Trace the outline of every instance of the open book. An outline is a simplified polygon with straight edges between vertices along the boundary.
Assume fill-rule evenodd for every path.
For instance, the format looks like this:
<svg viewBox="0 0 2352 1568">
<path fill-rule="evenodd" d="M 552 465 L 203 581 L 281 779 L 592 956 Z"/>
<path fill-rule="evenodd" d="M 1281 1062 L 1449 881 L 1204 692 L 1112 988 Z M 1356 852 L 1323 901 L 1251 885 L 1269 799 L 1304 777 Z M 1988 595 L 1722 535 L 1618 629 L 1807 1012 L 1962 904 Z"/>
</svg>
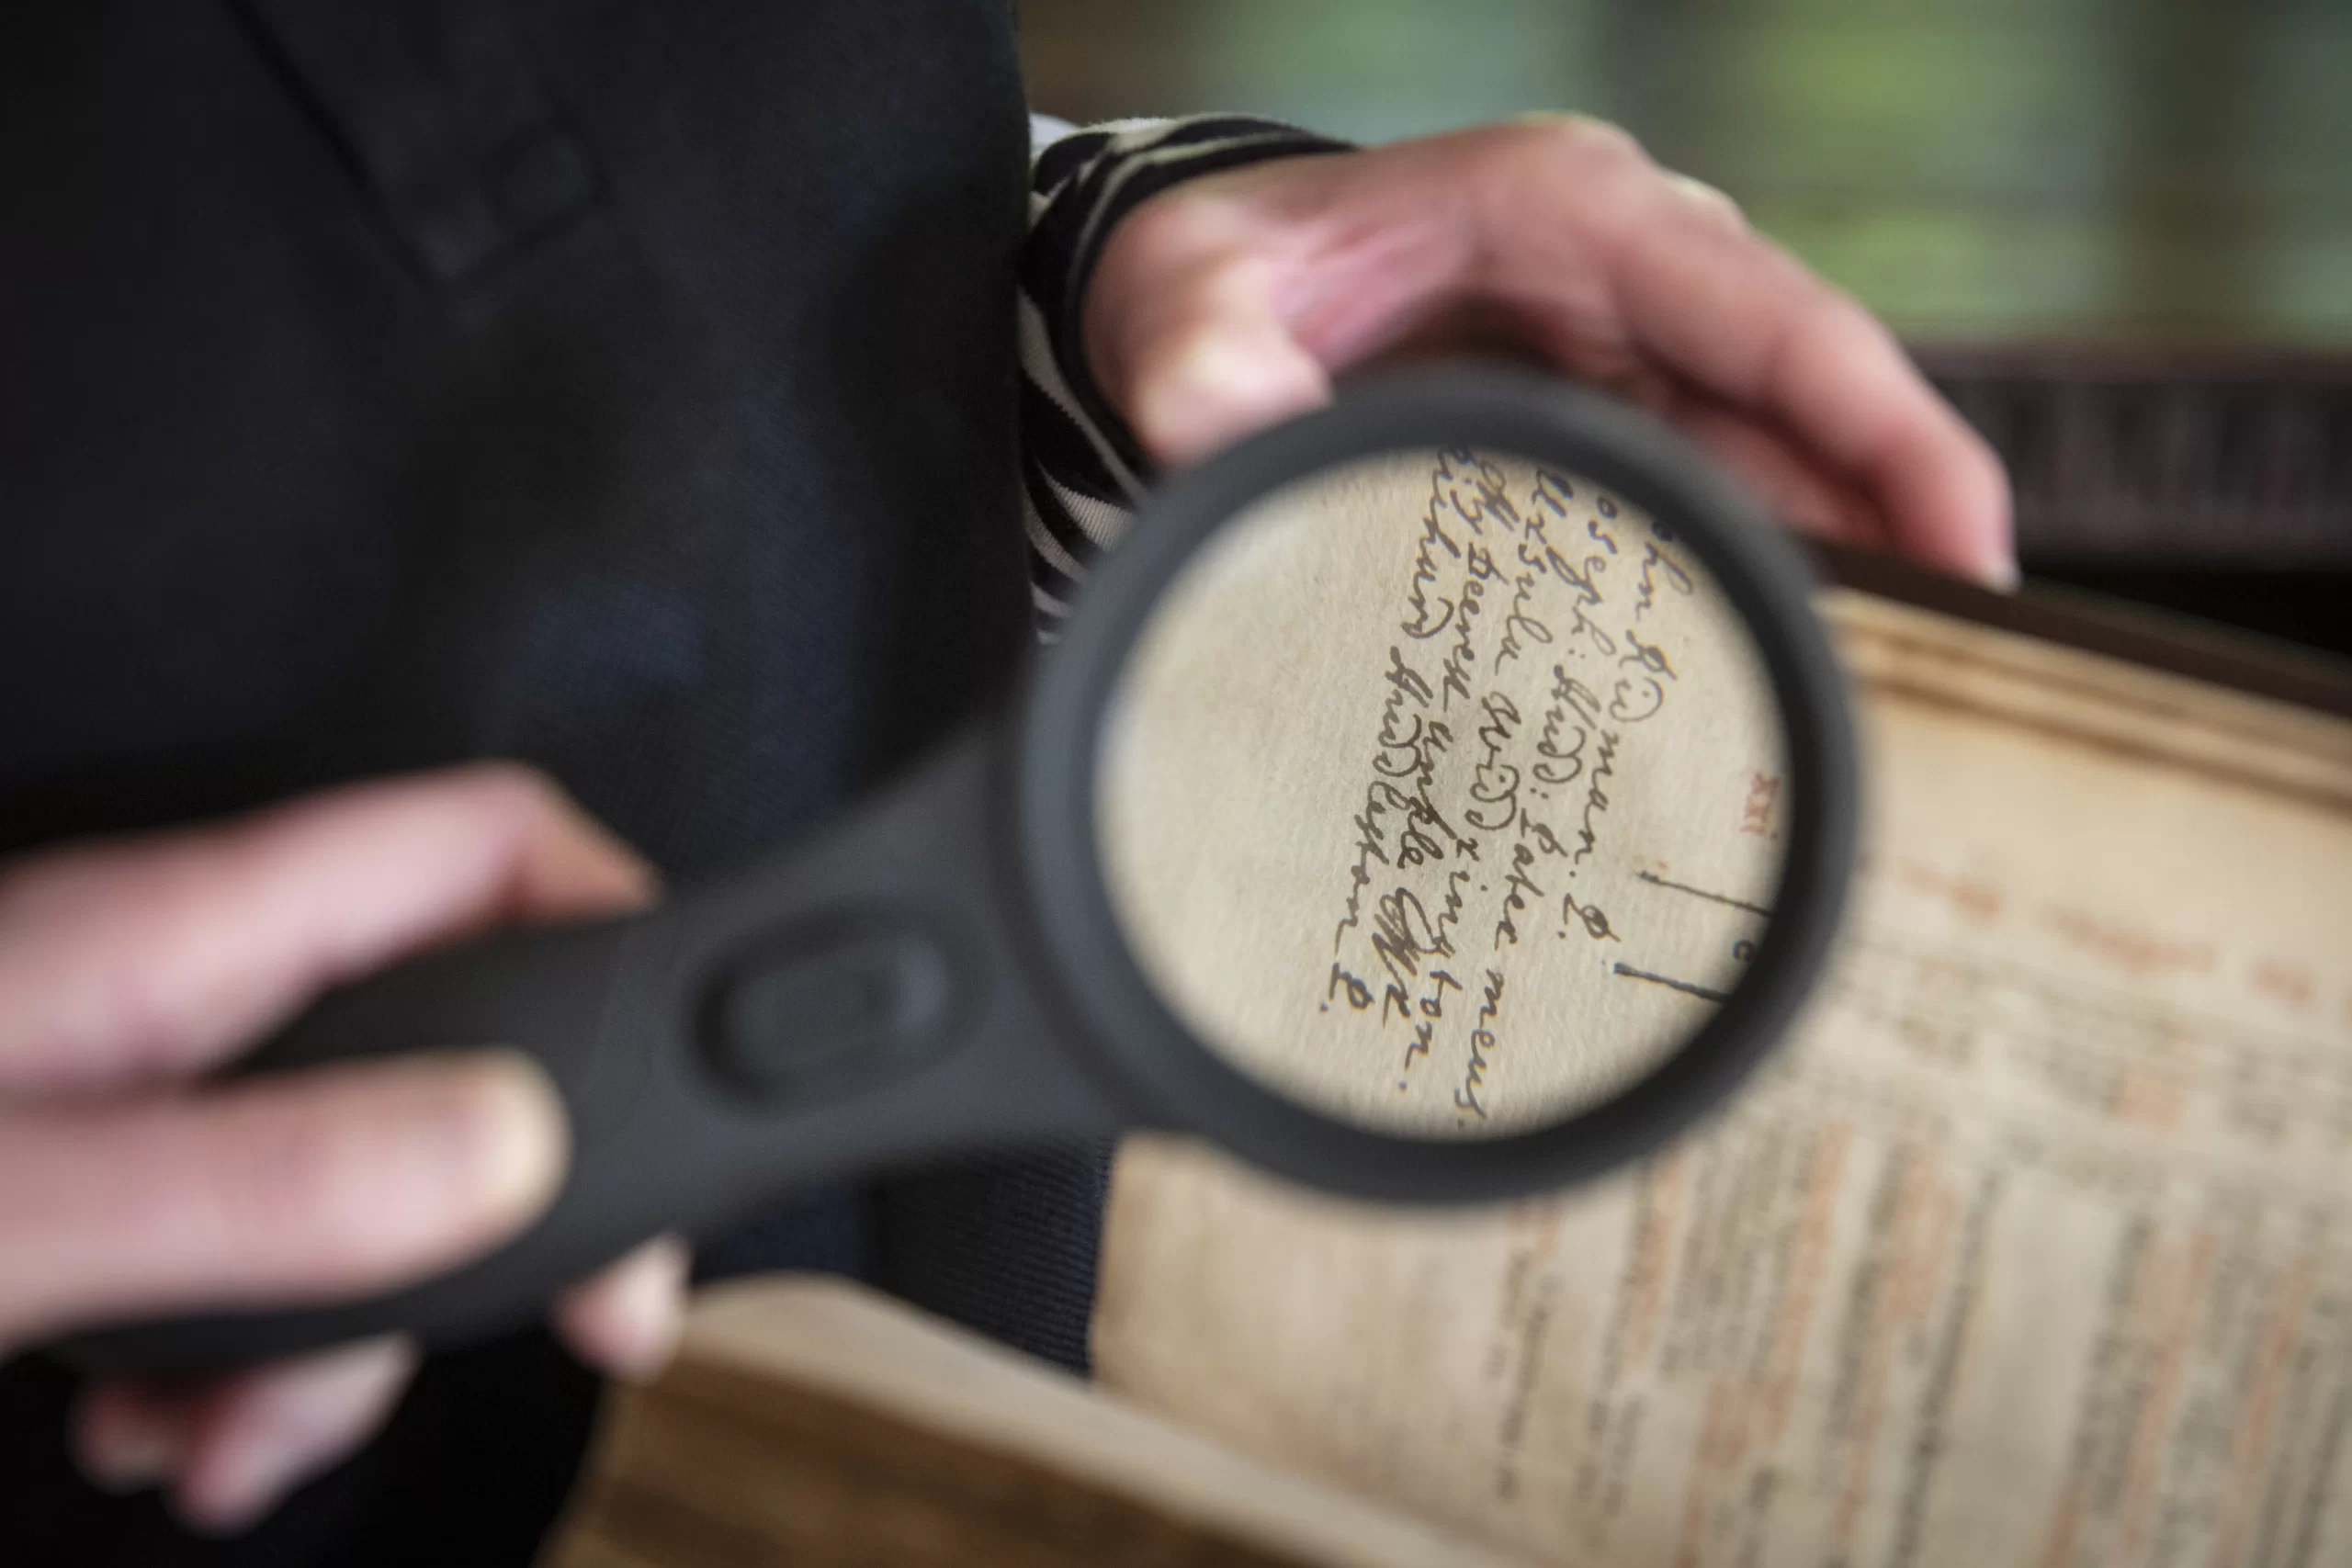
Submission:
<svg viewBox="0 0 2352 1568">
<path fill-rule="evenodd" d="M 1544 1561 L 1613 1568 L 2143 1564 L 2290 1568 L 2352 1562 L 2352 705 L 2327 672 L 2278 670 L 2181 638 L 2050 615 L 1948 586 L 1925 591 L 1941 609 L 1839 589 L 1824 599 L 1859 690 L 1869 784 L 1864 865 L 1838 962 L 1790 1049 L 1713 1123 L 1638 1170 L 1555 1200 L 1498 1212 L 1381 1213 L 1287 1190 L 1193 1146 L 1139 1140 L 1118 1164 L 1093 1339 L 1099 1378 L 1114 1393 L 1251 1454 Z"/>
<path fill-rule="evenodd" d="M 656 1384 L 616 1391 L 570 1513 L 540 1557 L 540 1568 L 729 1568 L 780 1562 L 806 1568 L 886 1564 L 890 1568 L 1525 1568 L 1525 1561 L 1397 1511 L 1261 1464 L 1117 1403 L 1074 1378 L 844 1280 L 773 1278 L 722 1285 L 697 1296 L 678 1359 Z"/>
</svg>

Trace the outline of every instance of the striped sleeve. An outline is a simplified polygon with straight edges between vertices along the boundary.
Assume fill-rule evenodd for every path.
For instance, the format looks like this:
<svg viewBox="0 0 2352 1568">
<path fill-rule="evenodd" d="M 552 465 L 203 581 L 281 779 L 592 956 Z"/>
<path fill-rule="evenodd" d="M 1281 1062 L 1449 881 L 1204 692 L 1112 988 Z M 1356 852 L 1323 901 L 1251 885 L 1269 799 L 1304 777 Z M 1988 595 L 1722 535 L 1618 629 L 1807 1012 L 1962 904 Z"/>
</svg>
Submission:
<svg viewBox="0 0 2352 1568">
<path fill-rule="evenodd" d="M 1151 471 L 1130 432 L 1097 389 L 1087 367 L 1081 334 L 1083 292 L 1102 243 L 1122 217 L 1153 195 L 1192 177 L 1280 157 L 1346 150 L 1348 145 L 1272 120 L 1235 116 L 1207 116 L 1169 120 L 1128 120 L 1077 130 L 1043 118 L 1034 122 L 1029 232 L 1021 265 L 1019 311 L 1024 522 L 1040 637 L 1050 642 L 1091 557 L 1116 540 Z"/>
</svg>

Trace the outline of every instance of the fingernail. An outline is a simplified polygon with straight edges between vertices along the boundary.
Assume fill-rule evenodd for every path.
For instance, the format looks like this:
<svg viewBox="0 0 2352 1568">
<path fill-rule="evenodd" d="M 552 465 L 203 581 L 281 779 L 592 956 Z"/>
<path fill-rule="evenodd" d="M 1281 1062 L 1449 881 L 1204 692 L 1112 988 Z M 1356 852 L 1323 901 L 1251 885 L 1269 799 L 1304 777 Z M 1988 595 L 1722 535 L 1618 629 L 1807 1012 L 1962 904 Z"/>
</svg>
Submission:
<svg viewBox="0 0 2352 1568">
<path fill-rule="evenodd" d="M 178 1463 L 180 1449 L 177 1430 L 169 1423 L 149 1415 L 119 1407 L 108 1411 L 84 1437 L 78 1447 L 80 1466 L 93 1483 L 108 1492 L 127 1493 L 153 1486 L 170 1477 Z"/>
<path fill-rule="evenodd" d="M 616 1375 L 635 1381 L 648 1380 L 663 1371 L 674 1353 L 683 1328 L 682 1296 L 690 1261 L 684 1243 L 666 1235 L 650 1246 L 646 1262 L 628 1275 L 620 1312 L 626 1325 L 610 1370 Z"/>
<path fill-rule="evenodd" d="M 351 1069 L 358 1078 L 348 1091 L 365 1098 L 374 1152 L 347 1161 L 337 1173 L 347 1179 L 327 1201 L 340 1215 L 356 1252 L 375 1264 L 468 1254 L 538 1212 L 557 1190 L 567 1158 L 567 1134 L 561 1103 L 541 1068 L 511 1050 L 425 1053 Z"/>
<path fill-rule="evenodd" d="M 568 1126 L 560 1100 L 542 1068 L 516 1051 L 466 1053 L 445 1089 L 423 1113 L 414 1147 L 429 1158 L 446 1196 L 478 1217 L 482 1225 L 502 1228 L 541 1209 L 559 1187 L 568 1156 Z"/>
<path fill-rule="evenodd" d="M 188 1478 L 172 1498 L 173 1510 L 188 1528 L 200 1533 L 223 1536 L 243 1533 L 268 1513 L 296 1477 L 300 1461 L 284 1445 L 250 1441 L 233 1445 L 206 1464 L 200 1475 Z"/>
<path fill-rule="evenodd" d="M 1976 574 L 1979 581 L 1995 592 L 2007 593 L 2017 592 L 2022 578 L 2015 558 L 2004 556 L 1990 559 L 1981 564 Z"/>
</svg>

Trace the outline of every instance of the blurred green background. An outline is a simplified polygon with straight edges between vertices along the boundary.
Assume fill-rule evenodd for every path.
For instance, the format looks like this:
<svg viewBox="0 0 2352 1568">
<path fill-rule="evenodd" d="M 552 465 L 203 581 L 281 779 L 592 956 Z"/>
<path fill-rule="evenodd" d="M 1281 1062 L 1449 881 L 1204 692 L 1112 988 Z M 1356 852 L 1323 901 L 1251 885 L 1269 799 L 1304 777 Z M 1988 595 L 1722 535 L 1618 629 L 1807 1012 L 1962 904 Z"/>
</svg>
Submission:
<svg viewBox="0 0 2352 1568">
<path fill-rule="evenodd" d="M 1358 140 L 1383 141 L 1544 107 L 1582 109 L 1625 124 L 1658 158 L 1731 192 L 1758 227 L 1881 312 L 1912 341 L 1954 345 L 2025 341 L 2188 347 L 2352 347 L 2352 0 L 1020 0 L 1033 107 L 1076 119 L 1224 108 L 1265 113 Z"/>
</svg>

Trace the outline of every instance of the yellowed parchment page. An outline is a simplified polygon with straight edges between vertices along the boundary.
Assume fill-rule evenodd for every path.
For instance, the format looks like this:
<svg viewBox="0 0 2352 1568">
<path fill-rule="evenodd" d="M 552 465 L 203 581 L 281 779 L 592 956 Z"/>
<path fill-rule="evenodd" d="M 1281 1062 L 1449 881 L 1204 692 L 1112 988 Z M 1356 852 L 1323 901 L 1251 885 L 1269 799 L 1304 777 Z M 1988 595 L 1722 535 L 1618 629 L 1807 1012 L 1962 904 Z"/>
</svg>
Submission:
<svg viewBox="0 0 2352 1568">
<path fill-rule="evenodd" d="M 1297 1194 L 1177 1143 L 1132 1144 L 1116 1169 L 1094 1344 L 1099 1377 L 1116 1392 L 1254 1452 L 1563 1563 L 1758 1568 L 1826 1564 L 2316 1568 L 2352 1556 L 2352 726 L 1874 600 L 1832 593 L 1825 602 L 1857 682 L 1867 758 L 1866 859 L 1833 977 L 1767 1078 L 1711 1125 L 1643 1168 L 1560 1199 L 1483 1213 L 1385 1214 Z"/>
<path fill-rule="evenodd" d="M 1391 454 L 1304 480 L 1230 524 L 1178 581 L 1125 671 L 1098 776 L 1106 870 L 1131 948 L 1193 1028 L 1267 1086 L 1361 1124 L 1435 1139 L 1496 1136 L 1560 1121 L 1654 1068 L 1712 1015 L 1760 940 L 1781 874 L 1787 771 L 1778 715 L 1744 625 L 1687 544 L 1588 479 L 1496 452 L 1428 451 Z"/>
</svg>

